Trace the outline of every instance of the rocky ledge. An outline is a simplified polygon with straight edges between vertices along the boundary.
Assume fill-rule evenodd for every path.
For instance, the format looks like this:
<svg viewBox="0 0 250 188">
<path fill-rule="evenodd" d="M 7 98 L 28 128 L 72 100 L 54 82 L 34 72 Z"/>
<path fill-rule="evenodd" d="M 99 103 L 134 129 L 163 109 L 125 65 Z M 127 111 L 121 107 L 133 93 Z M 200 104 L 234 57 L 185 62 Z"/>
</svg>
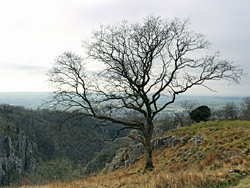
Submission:
<svg viewBox="0 0 250 188">
<path fill-rule="evenodd" d="M 104 168 L 103 172 L 110 172 L 114 171 L 119 168 L 121 168 L 125 166 L 128 166 L 136 161 L 140 158 L 144 151 L 144 146 L 141 144 L 133 140 L 131 140 L 128 148 L 122 148 L 116 151 L 116 155 L 115 156 L 110 163 L 107 163 L 105 168 Z M 176 136 L 163 136 L 153 139 L 151 142 L 153 149 L 156 149 L 162 147 L 174 147 L 178 144 L 184 141 L 183 140 L 183 139 Z M 196 146 L 197 145 L 201 145 L 203 142 L 203 137 L 201 136 L 194 136 L 193 138 L 188 141 L 190 142 L 194 142 Z"/>
</svg>

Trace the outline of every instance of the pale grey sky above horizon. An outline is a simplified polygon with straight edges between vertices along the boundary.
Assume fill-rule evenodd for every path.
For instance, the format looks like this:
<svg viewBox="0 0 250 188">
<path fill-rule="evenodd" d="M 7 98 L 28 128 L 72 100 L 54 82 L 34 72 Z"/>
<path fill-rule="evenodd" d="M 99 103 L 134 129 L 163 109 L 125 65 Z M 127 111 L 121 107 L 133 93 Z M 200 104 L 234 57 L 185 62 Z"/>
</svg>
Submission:
<svg viewBox="0 0 250 188">
<path fill-rule="evenodd" d="M 130 22 L 140 21 L 144 18 L 150 15 L 160 16 L 167 19 L 180 18 L 190 18 L 190 28 L 195 31 L 206 35 L 208 40 L 212 43 L 212 49 L 215 51 L 219 50 L 223 58 L 232 61 L 241 66 L 248 75 L 243 78 L 240 85 L 229 85 L 224 82 L 211 83 L 212 88 L 219 92 L 213 93 L 206 89 L 197 87 L 191 90 L 188 94 L 205 95 L 246 96 L 250 96 L 250 65 L 249 61 L 250 51 L 250 0 L 176 0 L 174 1 L 166 0 L 72 0 L 0 0 L 0 92 L 13 91 L 50 91 L 49 84 L 46 82 L 47 78 L 45 73 L 48 71 L 56 57 L 65 51 L 72 51 L 82 54 L 81 41 L 89 37 L 92 30 L 97 29 L 100 24 L 114 24 L 124 19 Z"/>
</svg>

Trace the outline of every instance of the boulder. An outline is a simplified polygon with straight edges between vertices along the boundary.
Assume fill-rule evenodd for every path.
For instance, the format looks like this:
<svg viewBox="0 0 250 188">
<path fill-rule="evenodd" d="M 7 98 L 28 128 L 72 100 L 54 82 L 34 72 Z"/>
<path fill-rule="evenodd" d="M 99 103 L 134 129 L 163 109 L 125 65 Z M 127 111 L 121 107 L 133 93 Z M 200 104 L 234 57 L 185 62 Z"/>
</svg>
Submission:
<svg viewBox="0 0 250 188">
<path fill-rule="evenodd" d="M 175 136 L 173 136 L 172 139 L 172 147 L 174 147 L 179 143 L 183 140 L 182 139 Z"/>
<path fill-rule="evenodd" d="M 202 145 L 203 143 L 203 137 L 201 136 L 195 136 L 189 141 L 194 141 L 195 145 Z"/>
</svg>

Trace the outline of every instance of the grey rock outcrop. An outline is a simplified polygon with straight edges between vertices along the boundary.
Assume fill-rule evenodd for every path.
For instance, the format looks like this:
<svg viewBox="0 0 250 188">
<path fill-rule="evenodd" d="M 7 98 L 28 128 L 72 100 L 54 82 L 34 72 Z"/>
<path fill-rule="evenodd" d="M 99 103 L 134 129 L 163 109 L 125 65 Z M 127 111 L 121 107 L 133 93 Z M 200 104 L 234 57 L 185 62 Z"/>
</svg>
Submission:
<svg viewBox="0 0 250 188">
<path fill-rule="evenodd" d="M 161 128 L 157 127 L 155 127 L 153 133 L 153 135 L 151 136 L 156 137 L 161 136 L 165 133 L 164 132 Z"/>
<path fill-rule="evenodd" d="M 129 133 L 129 135 L 132 135 L 130 136 L 136 137 L 142 139 L 142 138 L 139 131 L 135 130 L 131 130 Z M 130 146 L 135 145 L 141 143 L 139 141 L 134 139 L 130 139 L 129 142 L 129 144 Z"/>
<path fill-rule="evenodd" d="M 18 134 L 14 134 L 10 136 L 3 132 L 0 132 L 0 186 L 4 185 L 8 185 L 12 182 L 16 181 L 20 175 L 24 173 L 25 172 L 34 172 L 36 168 L 36 164 L 35 155 L 37 150 L 35 144 L 31 142 L 23 132 L 19 132 Z"/>
<path fill-rule="evenodd" d="M 182 141 L 182 139 L 175 136 L 173 136 L 172 139 L 172 147 L 176 146 L 176 145 Z"/>
<path fill-rule="evenodd" d="M 194 141 L 195 145 L 197 146 L 198 145 L 202 145 L 203 143 L 203 137 L 201 136 L 195 136 L 191 139 L 190 140 L 190 141 Z"/>
<path fill-rule="evenodd" d="M 105 169 L 104 167 L 103 172 L 111 172 L 116 170 L 125 166 L 128 166 L 132 164 L 136 161 L 139 160 L 142 155 L 144 151 L 144 146 L 136 140 L 131 139 L 127 148 L 122 148 L 118 150 L 117 151 L 115 156 L 110 163 L 107 163 Z M 186 143 L 186 141 L 176 136 L 157 136 L 159 137 L 152 139 L 151 144 L 153 149 L 157 149 L 163 147 L 174 147 L 180 143 Z M 192 138 L 188 140 L 188 142 L 192 142 L 195 146 L 190 146 L 192 147 L 188 148 L 184 151 L 183 152 L 180 148 L 179 155 L 183 157 L 185 162 L 189 159 L 184 157 L 189 156 L 194 150 L 195 152 L 195 147 L 203 144 L 204 138 L 201 136 L 193 136 Z M 138 134 L 135 131 L 131 132 L 133 136 L 138 137 Z M 204 155 L 201 151 L 198 155 L 199 158 L 202 158 Z M 179 159 L 174 159 L 173 157 L 172 161 L 178 163 Z M 246 151 L 245 153 L 246 153 L 250 151 Z"/>
<path fill-rule="evenodd" d="M 131 141 L 128 148 L 122 148 L 118 150 L 117 149 L 116 155 L 112 160 L 111 162 L 106 164 L 106 166 L 103 171 L 104 172 L 110 172 L 114 171 L 119 168 L 121 168 L 125 166 L 128 166 L 132 164 L 140 158 L 144 151 L 144 147 L 143 144 L 135 142 L 131 139 Z M 162 147 L 169 147 L 167 146 L 175 147 L 178 143 L 182 142 L 182 139 L 175 136 L 163 136 L 156 139 L 153 139 L 151 142 L 152 148 L 155 149 Z"/>
</svg>

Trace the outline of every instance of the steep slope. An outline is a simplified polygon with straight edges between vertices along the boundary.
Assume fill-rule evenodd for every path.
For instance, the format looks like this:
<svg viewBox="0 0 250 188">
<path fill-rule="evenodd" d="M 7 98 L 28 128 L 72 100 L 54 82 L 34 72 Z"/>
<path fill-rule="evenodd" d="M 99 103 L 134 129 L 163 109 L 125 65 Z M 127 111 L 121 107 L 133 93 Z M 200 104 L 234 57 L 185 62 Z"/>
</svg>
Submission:
<svg viewBox="0 0 250 188">
<path fill-rule="evenodd" d="M 87 177 L 77 181 L 63 183 L 57 182 L 42 187 L 48 188 L 53 187 L 117 187 L 158 187 L 156 188 L 171 187 L 183 188 L 188 187 L 206 188 L 215 187 L 250 187 L 250 121 L 216 121 L 212 122 L 202 122 L 188 127 L 184 127 L 174 131 L 168 131 L 165 136 L 181 138 L 182 141 L 176 145 L 164 146 L 153 151 L 153 157 L 155 168 L 152 172 L 143 173 L 143 156 L 140 157 L 139 161 L 131 165 L 106 174 L 100 174 L 96 176 Z M 204 138 L 199 142 L 193 138 Z"/>
<path fill-rule="evenodd" d="M 78 120 L 74 120 L 64 123 L 65 118 L 71 114 L 44 109 L 36 110 L 26 109 L 22 107 L 6 105 L 0 105 L 0 165 L 5 161 L 12 161 L 11 163 L 20 160 L 12 157 L 7 159 L 6 156 L 12 151 L 11 155 L 16 153 L 22 157 L 25 149 L 18 153 L 22 145 L 33 143 L 37 146 L 36 159 L 38 161 L 36 171 L 38 173 L 32 173 L 32 175 L 36 175 L 37 179 L 33 176 L 32 178 L 35 182 L 48 181 L 71 179 L 74 177 L 69 175 L 77 166 L 80 171 L 82 167 L 94 158 L 100 159 L 98 165 L 94 165 L 89 171 L 97 169 L 103 168 L 108 161 L 113 157 L 115 149 L 117 149 L 123 142 L 117 142 L 109 144 L 102 143 L 102 139 L 110 139 L 116 134 L 116 130 L 119 129 L 119 125 L 112 126 L 107 129 L 102 127 L 94 129 L 93 127 L 98 123 L 98 120 L 91 118 L 87 118 Z M 3 176 L 6 172 L 7 168 L 1 165 L 0 170 L 0 186 L 6 182 L 12 182 L 18 179 L 11 176 Z M 12 170 L 14 174 L 19 174 L 19 167 L 17 167 L 14 165 L 7 165 L 8 169 Z M 100 141 L 90 142 L 96 139 L 100 139 Z M 66 162 L 69 166 L 62 167 Z M 31 177 L 28 173 L 27 178 Z M 26 135 L 22 137 L 21 133 Z M 19 161 L 15 164 L 19 165 Z"/>
</svg>

